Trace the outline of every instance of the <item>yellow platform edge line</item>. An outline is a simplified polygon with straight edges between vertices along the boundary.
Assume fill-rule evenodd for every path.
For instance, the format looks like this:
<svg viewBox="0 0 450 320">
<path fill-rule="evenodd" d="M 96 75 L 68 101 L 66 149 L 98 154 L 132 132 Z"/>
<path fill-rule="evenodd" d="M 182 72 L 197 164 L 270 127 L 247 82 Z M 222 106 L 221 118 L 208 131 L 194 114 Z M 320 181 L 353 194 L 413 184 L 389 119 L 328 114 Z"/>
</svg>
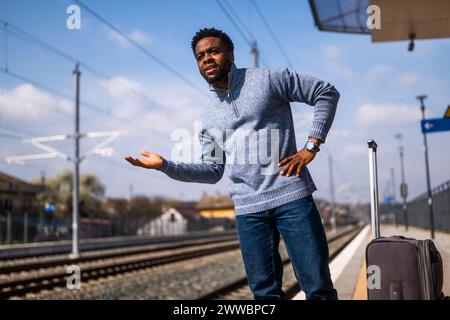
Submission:
<svg viewBox="0 0 450 320">
<path fill-rule="evenodd" d="M 362 261 L 357 283 L 353 294 L 352 300 L 368 300 L 367 293 L 367 288 L 366 267 L 366 260 L 365 253 L 362 259 Z M 368 241 L 370 242 L 372 238 L 370 231 L 369 234 Z"/>
<path fill-rule="evenodd" d="M 363 257 L 360 272 L 358 278 L 358 279 L 355 290 L 353 294 L 352 300 L 367 300 L 367 289 L 366 270 L 366 266 L 365 257 Z"/>
</svg>

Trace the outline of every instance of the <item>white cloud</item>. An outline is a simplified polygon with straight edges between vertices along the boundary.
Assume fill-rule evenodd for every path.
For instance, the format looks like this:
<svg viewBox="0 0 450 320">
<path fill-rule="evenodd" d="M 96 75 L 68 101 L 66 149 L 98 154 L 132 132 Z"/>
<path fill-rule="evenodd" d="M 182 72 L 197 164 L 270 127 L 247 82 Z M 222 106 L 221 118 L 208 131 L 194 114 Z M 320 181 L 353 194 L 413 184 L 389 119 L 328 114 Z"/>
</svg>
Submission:
<svg viewBox="0 0 450 320">
<path fill-rule="evenodd" d="M 331 71 L 343 78 L 347 80 L 351 80 L 355 78 L 356 75 L 355 74 L 351 69 L 339 63 L 335 62 L 330 65 Z"/>
<path fill-rule="evenodd" d="M 38 89 L 30 84 L 21 84 L 10 90 L 3 89 L 0 95 L 0 105 L 1 115 L 4 120 L 8 122 L 16 122 L 20 121 L 23 124 L 31 125 L 44 122 L 48 124 L 53 122 L 60 118 L 56 113 L 66 113 L 68 114 L 73 113 L 73 105 L 68 99 L 58 98 Z"/>
<path fill-rule="evenodd" d="M 132 31 L 127 34 L 127 36 L 141 45 L 147 45 L 153 42 L 154 41 L 154 37 L 148 33 L 138 29 L 133 29 Z M 108 29 L 107 34 L 108 38 L 114 41 L 122 47 L 128 47 L 132 45 L 129 42 L 125 37 L 111 29 Z"/>
<path fill-rule="evenodd" d="M 128 94 L 130 90 L 140 93 L 142 92 L 143 86 L 137 82 L 122 76 L 116 76 L 106 80 L 101 81 L 101 85 L 105 88 L 110 95 L 117 98 L 123 97 L 124 95 Z"/>
<path fill-rule="evenodd" d="M 365 145 L 363 144 L 348 144 L 344 146 L 342 153 L 346 155 L 347 156 L 366 156 L 367 154 L 367 149 Z"/>
<path fill-rule="evenodd" d="M 392 67 L 388 65 L 384 64 L 380 64 L 372 67 L 371 67 L 365 75 L 365 79 L 366 83 L 371 84 L 373 84 L 378 81 L 383 79 L 385 77 L 391 72 L 392 72 Z"/>
<path fill-rule="evenodd" d="M 419 78 L 416 73 L 412 72 L 401 73 L 397 71 L 391 66 L 383 64 L 373 66 L 365 75 L 365 82 L 369 85 L 373 85 L 377 83 L 385 83 L 386 81 L 393 87 L 411 86 L 417 83 Z"/>
<path fill-rule="evenodd" d="M 129 35 L 131 39 L 142 45 L 149 44 L 154 41 L 154 37 L 150 35 L 150 34 L 138 29 L 133 29 L 130 33 Z"/>
<path fill-rule="evenodd" d="M 398 75 L 392 80 L 392 84 L 396 86 L 409 86 L 413 85 L 417 83 L 419 78 L 416 73 L 410 72 L 406 73 L 403 73 Z"/>
<path fill-rule="evenodd" d="M 332 60 L 336 60 L 340 58 L 340 53 L 341 51 L 339 47 L 335 45 L 330 45 L 323 47 L 321 50 L 323 55 L 327 58 Z"/>
<path fill-rule="evenodd" d="M 329 133 L 327 137 L 327 142 L 340 140 L 345 139 L 347 139 L 351 137 L 350 131 L 349 130 L 341 129 L 334 129 L 332 128 Z"/>
<path fill-rule="evenodd" d="M 171 87 L 170 90 L 159 90 L 153 86 L 146 85 L 138 81 L 122 76 L 116 76 L 107 81 L 101 81 L 101 89 L 105 91 L 106 98 L 109 102 L 111 113 L 116 116 L 127 119 L 133 122 L 149 128 L 149 132 L 155 132 L 170 139 L 170 135 L 172 131 L 178 128 L 192 129 L 194 121 L 199 119 L 200 115 L 200 108 L 198 106 L 198 101 L 192 93 L 184 88 L 179 88 Z M 177 92 L 176 96 L 173 92 Z"/>
<path fill-rule="evenodd" d="M 156 103 L 145 94 L 144 86 L 140 83 L 123 76 L 116 76 L 106 80 L 101 80 L 99 89 L 103 91 L 103 95 L 106 99 L 110 107 L 110 111 L 116 116 L 124 118 L 140 118 L 143 112 L 154 109 L 156 107 Z"/>
<path fill-rule="evenodd" d="M 406 105 L 406 104 L 393 103 L 377 104 L 367 103 L 358 107 L 354 114 L 355 121 L 360 125 L 381 125 L 404 124 L 417 122 L 421 117 L 420 110 L 415 106 Z"/>
<path fill-rule="evenodd" d="M 311 126 L 313 122 L 314 117 L 314 113 L 313 110 L 311 110 L 300 112 L 296 110 L 293 110 L 293 117 L 294 125 L 296 128 L 303 129 L 310 129 Z"/>
<path fill-rule="evenodd" d="M 349 68 L 341 63 L 340 58 L 341 48 L 335 45 L 329 45 L 322 48 L 321 51 L 322 54 L 325 58 L 327 67 L 331 72 L 339 77 L 349 80 L 353 79 L 355 77 L 355 73 Z"/>
</svg>

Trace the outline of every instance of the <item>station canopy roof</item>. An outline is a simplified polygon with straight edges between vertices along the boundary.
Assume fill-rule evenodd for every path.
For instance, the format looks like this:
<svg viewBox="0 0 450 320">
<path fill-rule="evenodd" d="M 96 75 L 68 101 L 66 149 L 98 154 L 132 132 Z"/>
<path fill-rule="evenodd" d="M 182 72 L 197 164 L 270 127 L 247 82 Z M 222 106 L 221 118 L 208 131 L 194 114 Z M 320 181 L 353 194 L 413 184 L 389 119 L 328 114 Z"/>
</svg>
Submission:
<svg viewBox="0 0 450 320">
<path fill-rule="evenodd" d="M 315 23 L 320 30 L 348 33 L 371 34 L 372 42 L 406 40 L 410 39 L 410 35 L 413 34 L 415 39 L 422 39 L 443 38 L 450 37 L 450 0 L 309 0 Z M 366 11 L 369 5 L 376 5 L 380 7 L 381 13 L 381 29 L 368 30 L 366 23 L 369 15 Z"/>
</svg>

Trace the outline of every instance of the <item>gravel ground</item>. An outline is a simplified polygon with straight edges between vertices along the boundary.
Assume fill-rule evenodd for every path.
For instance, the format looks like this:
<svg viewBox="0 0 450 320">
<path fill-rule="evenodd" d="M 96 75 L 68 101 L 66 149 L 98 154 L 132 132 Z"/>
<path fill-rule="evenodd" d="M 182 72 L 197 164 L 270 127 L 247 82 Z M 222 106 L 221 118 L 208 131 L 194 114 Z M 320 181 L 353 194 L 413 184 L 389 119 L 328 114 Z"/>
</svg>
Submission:
<svg viewBox="0 0 450 320">
<path fill-rule="evenodd" d="M 204 294 L 245 276 L 240 249 L 225 252 L 140 270 L 81 283 L 81 290 L 70 290 L 66 288 L 57 288 L 47 291 L 42 291 L 37 294 L 28 294 L 24 299 L 75 299 L 79 300 L 114 299 L 163 299 L 167 300 L 176 299 L 193 299 Z M 291 265 L 289 266 L 282 283 L 295 281 Z M 283 259 L 288 256 L 282 242 L 279 248 Z M 242 295 L 252 299 L 248 291 Z"/>
<path fill-rule="evenodd" d="M 81 290 L 71 290 L 64 288 L 58 288 L 48 291 L 43 291 L 37 294 L 28 294 L 24 299 L 78 299 L 82 300 L 99 299 L 164 299 L 168 300 L 175 299 L 192 299 L 214 289 L 245 276 L 241 255 L 239 249 L 227 252 L 208 256 L 137 271 L 127 273 L 117 276 L 81 283 Z M 280 245 L 282 258 L 287 256 L 284 246 Z"/>
<path fill-rule="evenodd" d="M 150 244 L 146 245 L 141 245 L 121 247 L 93 250 L 83 251 L 82 253 L 83 257 L 94 257 L 101 259 L 103 255 L 119 253 L 125 253 L 130 254 L 136 251 L 140 251 L 148 249 L 149 253 L 151 251 L 162 250 L 167 247 L 172 247 L 178 244 L 184 243 L 188 243 L 199 244 L 203 243 L 206 239 L 195 239 L 191 240 L 186 240 L 177 242 L 157 243 Z M 5 267 L 30 264 L 42 262 L 60 261 L 64 261 L 68 259 L 68 254 L 57 254 L 53 255 L 40 255 L 32 257 L 0 260 L 0 268 Z M 233 238 L 230 236 L 224 236 L 219 238 L 223 241 L 231 240 Z M 207 239 L 208 240 L 208 241 L 213 239 Z"/>
<path fill-rule="evenodd" d="M 159 251 L 116 257 L 112 258 L 95 260 L 75 264 L 81 268 L 81 270 L 93 267 L 114 263 L 135 261 L 141 259 L 149 259 L 156 256 L 165 255 L 170 255 L 185 252 L 194 249 L 187 247 L 185 248 L 172 249 Z M 24 279 L 32 278 L 36 276 L 41 276 L 50 275 L 58 273 L 66 273 L 66 268 L 70 265 L 58 265 L 60 266 L 45 268 L 35 269 L 28 271 L 15 272 L 6 274 L 0 274 L 0 281 L 6 282 Z M 236 242 L 236 240 L 228 241 L 219 244 L 208 244 L 200 245 L 196 248 L 211 248 L 228 243 Z"/>
</svg>

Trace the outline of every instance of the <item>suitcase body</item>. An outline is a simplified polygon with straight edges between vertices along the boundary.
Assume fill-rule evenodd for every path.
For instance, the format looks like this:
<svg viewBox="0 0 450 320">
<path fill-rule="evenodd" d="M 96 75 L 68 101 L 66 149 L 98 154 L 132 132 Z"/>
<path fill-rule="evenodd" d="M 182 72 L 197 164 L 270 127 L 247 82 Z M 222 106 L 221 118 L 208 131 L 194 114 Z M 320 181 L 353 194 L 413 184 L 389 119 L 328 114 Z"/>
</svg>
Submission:
<svg viewBox="0 0 450 320">
<path fill-rule="evenodd" d="M 373 140 L 369 140 L 370 187 L 371 191 L 371 205 L 372 241 L 366 246 L 367 290 L 369 300 L 434 300 L 443 298 L 442 290 L 443 282 L 443 266 L 441 257 L 432 240 L 417 240 L 400 236 L 380 237 L 380 230 L 378 220 L 378 197 L 376 151 L 377 145 Z"/>
</svg>

